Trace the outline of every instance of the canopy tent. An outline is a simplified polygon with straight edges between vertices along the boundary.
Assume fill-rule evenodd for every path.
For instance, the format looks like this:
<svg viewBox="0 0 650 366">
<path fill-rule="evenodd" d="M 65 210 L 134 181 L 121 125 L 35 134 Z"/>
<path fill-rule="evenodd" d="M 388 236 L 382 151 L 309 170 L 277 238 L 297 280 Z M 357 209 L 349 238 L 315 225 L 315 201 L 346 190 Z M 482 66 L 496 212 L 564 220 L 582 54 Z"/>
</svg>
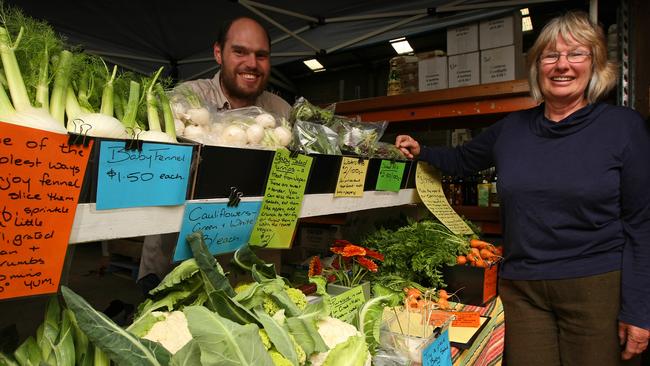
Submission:
<svg viewBox="0 0 650 366">
<path fill-rule="evenodd" d="M 128 0 L 97 1 L 93 0 L 49 0 L 44 2 L 25 0 L 6 0 L 7 4 L 19 7 L 29 16 L 47 21 L 73 45 L 79 45 L 87 51 L 101 56 L 107 61 L 138 72 L 148 74 L 164 65 L 166 74 L 180 81 L 211 76 L 217 68 L 212 51 L 218 27 L 225 19 L 241 16 L 251 16 L 261 21 L 269 30 L 272 41 L 272 63 L 276 65 L 326 54 L 340 53 L 399 37 L 421 34 L 468 22 L 495 16 L 517 9 L 521 4 L 549 3 L 559 0 L 502 1 L 465 0 L 412 0 L 408 1 L 376 0 L 345 1 L 341 0 L 315 1 L 269 0 L 262 2 L 246 0 L 185 1 L 165 0 L 148 1 Z M 275 82 L 289 79 L 276 74 Z"/>
</svg>

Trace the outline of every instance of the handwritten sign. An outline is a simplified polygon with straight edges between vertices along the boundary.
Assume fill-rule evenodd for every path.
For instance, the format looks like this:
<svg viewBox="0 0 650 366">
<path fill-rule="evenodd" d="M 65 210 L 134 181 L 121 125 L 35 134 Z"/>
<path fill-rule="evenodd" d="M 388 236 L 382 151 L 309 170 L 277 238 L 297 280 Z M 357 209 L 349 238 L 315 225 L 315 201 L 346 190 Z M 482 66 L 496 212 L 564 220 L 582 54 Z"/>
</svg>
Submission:
<svg viewBox="0 0 650 366">
<path fill-rule="evenodd" d="M 461 235 L 465 235 L 474 234 L 471 229 L 459 216 L 452 208 L 445 197 L 440 180 L 440 173 L 430 165 L 423 162 L 418 162 L 416 173 L 416 188 L 422 201 L 432 214 L 453 233 Z"/>
<path fill-rule="evenodd" d="M 313 159 L 308 156 L 300 154 L 294 158 L 290 156 L 288 150 L 280 149 L 276 151 L 267 183 L 261 209 L 250 239 L 250 245 L 263 246 L 270 248 L 290 248 L 303 198 L 307 180 Z"/>
<path fill-rule="evenodd" d="M 441 334 L 430 343 L 422 352 L 422 366 L 452 366 L 451 352 L 448 329 L 445 329 Z"/>
<path fill-rule="evenodd" d="M 483 286 L 483 303 L 485 303 L 491 299 L 496 296 L 497 290 L 497 281 L 498 265 L 494 265 L 487 268 L 485 268 Z"/>
<path fill-rule="evenodd" d="M 334 195 L 336 197 L 362 197 L 363 193 L 364 185 L 368 167 L 368 160 L 348 157 L 343 157 L 342 160 L 337 182 L 336 189 Z"/>
<path fill-rule="evenodd" d="M 92 145 L 92 140 L 88 147 L 67 145 L 68 136 L 19 126 L 0 123 L 0 299 L 51 293 L 57 292 L 80 191 Z"/>
<path fill-rule="evenodd" d="M 355 314 L 366 301 L 364 296 L 363 287 L 359 285 L 351 289 L 331 298 L 330 301 L 331 316 L 350 323 L 354 318 Z"/>
<path fill-rule="evenodd" d="M 212 254 L 219 254 L 233 252 L 248 242 L 261 206 L 261 201 L 253 202 L 240 202 L 237 207 L 228 207 L 226 203 L 187 203 L 185 208 L 184 217 L 174 255 L 174 261 L 184 260 L 193 257 L 192 252 L 185 238 L 193 232 L 202 231 L 205 243 Z"/>
<path fill-rule="evenodd" d="M 472 311 L 457 311 L 453 312 L 455 318 L 452 322 L 452 326 L 457 327 L 471 327 L 478 328 L 480 325 L 480 313 Z"/>
<path fill-rule="evenodd" d="M 397 162 L 386 160 L 382 160 L 379 171 L 377 180 L 376 189 L 378 191 L 388 191 L 397 192 L 400 190 L 402 178 L 404 172 L 405 166 L 405 162 Z"/>
<path fill-rule="evenodd" d="M 125 143 L 120 141 L 101 141 L 100 146 L 96 208 L 100 210 L 133 207 L 179 205 L 185 201 L 188 184 L 190 180 L 190 165 L 192 157 L 192 146 L 183 145 L 148 143 L 143 143 L 142 151 L 125 149 Z"/>
</svg>

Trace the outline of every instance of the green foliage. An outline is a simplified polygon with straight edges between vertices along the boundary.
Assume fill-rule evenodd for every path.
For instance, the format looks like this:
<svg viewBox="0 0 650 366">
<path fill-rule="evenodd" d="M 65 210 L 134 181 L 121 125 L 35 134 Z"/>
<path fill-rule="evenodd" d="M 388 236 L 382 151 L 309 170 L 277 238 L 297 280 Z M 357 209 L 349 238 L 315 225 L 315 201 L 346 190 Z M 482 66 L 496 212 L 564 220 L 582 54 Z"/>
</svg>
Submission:
<svg viewBox="0 0 650 366">
<path fill-rule="evenodd" d="M 408 281 L 418 283 L 427 287 L 439 288 L 444 286 L 441 270 L 443 265 L 454 265 L 459 254 L 467 253 L 469 246 L 468 238 L 454 234 L 438 221 L 426 220 L 418 222 L 411 222 L 407 225 L 395 230 L 380 229 L 371 234 L 365 239 L 363 244 L 384 254 L 385 259 L 381 267 L 379 278 L 390 275 L 397 275 Z"/>
</svg>

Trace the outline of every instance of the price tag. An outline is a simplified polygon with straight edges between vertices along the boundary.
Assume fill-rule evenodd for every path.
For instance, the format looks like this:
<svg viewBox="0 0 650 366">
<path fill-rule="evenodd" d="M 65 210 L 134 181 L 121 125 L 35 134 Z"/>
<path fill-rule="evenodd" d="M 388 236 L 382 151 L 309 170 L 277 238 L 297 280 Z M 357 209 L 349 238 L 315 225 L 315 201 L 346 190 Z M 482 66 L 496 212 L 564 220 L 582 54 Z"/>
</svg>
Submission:
<svg viewBox="0 0 650 366">
<path fill-rule="evenodd" d="M 450 342 L 449 341 L 449 334 L 446 328 L 438 337 L 434 339 L 432 343 L 423 350 L 422 355 L 422 366 L 452 366 Z"/>
<path fill-rule="evenodd" d="M 299 153 L 295 158 L 290 156 L 288 150 L 280 149 L 276 151 L 267 182 L 261 209 L 250 239 L 250 245 L 262 246 L 270 248 L 289 248 L 293 238 L 312 162 L 313 158 Z"/>
<path fill-rule="evenodd" d="M 86 168 L 92 145 L 92 140 L 88 147 L 67 145 L 68 136 L 4 123 L 0 124 L 0 299 L 51 293 L 57 293 L 71 229 Z"/>
<path fill-rule="evenodd" d="M 354 318 L 355 313 L 366 301 L 363 291 L 363 287 L 360 285 L 331 298 L 330 301 L 331 316 L 350 323 Z"/>
<path fill-rule="evenodd" d="M 437 218 L 451 231 L 456 234 L 463 235 L 469 235 L 474 233 L 471 229 L 450 206 L 444 194 L 440 180 L 440 173 L 434 168 L 428 164 L 423 162 L 418 162 L 416 173 L 416 188 L 421 199 L 430 212 Z"/>
<path fill-rule="evenodd" d="M 190 176 L 190 167 L 192 156 L 192 146 L 171 144 L 143 143 L 142 150 L 126 150 L 124 141 L 100 141 L 100 147 L 96 209 L 101 210 L 132 207 L 180 205 L 184 203 Z"/>
<path fill-rule="evenodd" d="M 452 322 L 452 326 L 457 327 L 471 327 L 478 328 L 480 325 L 480 313 L 476 312 L 468 311 L 456 311 L 451 313 L 455 314 L 455 318 Z"/>
<path fill-rule="evenodd" d="M 174 261 L 184 260 L 193 257 L 191 249 L 186 241 L 186 237 L 193 232 L 201 231 L 209 251 L 213 254 L 219 254 L 233 252 L 248 242 L 261 206 L 261 201 L 253 202 L 240 202 L 237 207 L 228 207 L 226 203 L 187 203 L 185 208 L 184 217 L 174 255 Z"/>
<path fill-rule="evenodd" d="M 378 191 L 386 191 L 399 192 L 405 167 L 405 162 L 396 162 L 388 160 L 382 160 L 379 171 L 377 180 L 376 189 Z"/>
<path fill-rule="evenodd" d="M 338 177 L 336 189 L 334 195 L 336 197 L 362 197 L 363 193 L 364 185 L 368 167 L 368 160 L 348 157 L 343 157 Z"/>
</svg>

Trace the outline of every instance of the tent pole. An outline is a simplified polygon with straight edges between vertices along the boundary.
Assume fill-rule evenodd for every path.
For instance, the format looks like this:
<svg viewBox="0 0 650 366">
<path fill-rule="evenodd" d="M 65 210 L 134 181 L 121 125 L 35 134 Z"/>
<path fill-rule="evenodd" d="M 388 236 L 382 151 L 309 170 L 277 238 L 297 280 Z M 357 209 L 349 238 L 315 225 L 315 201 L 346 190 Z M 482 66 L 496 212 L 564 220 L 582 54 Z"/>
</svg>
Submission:
<svg viewBox="0 0 650 366">
<path fill-rule="evenodd" d="M 330 53 L 370 38 L 393 29 L 425 17 L 429 14 L 418 14 L 390 25 L 371 32 L 333 47 L 327 49 L 326 53 Z"/>
<path fill-rule="evenodd" d="M 160 59 L 140 56 L 136 56 L 128 54 L 100 51 L 102 50 L 85 49 L 86 52 L 97 55 L 102 56 L 116 57 L 121 58 L 133 60 L 146 61 L 154 62 L 159 63 L 169 63 L 169 60 L 165 59 Z"/>
<path fill-rule="evenodd" d="M 271 41 L 271 45 L 273 45 L 281 42 L 291 37 L 290 35 L 286 34 L 286 35 L 279 37 L 278 38 Z M 309 26 L 305 26 L 303 27 L 298 29 L 294 31 L 293 32 L 293 33 L 298 34 L 302 33 L 312 28 Z"/>
<path fill-rule="evenodd" d="M 326 18 L 324 23 L 332 23 L 353 21 L 362 20 L 382 19 L 385 18 L 400 17 L 413 15 L 424 14 L 428 14 L 428 9 L 420 9 L 416 10 L 406 11 L 369 14 L 365 15 L 351 16 L 340 17 Z"/>
<path fill-rule="evenodd" d="M 311 22 L 318 23 L 319 19 L 314 17 L 283 9 L 277 7 L 264 4 L 255 1 L 245 0 L 239 0 L 239 3 L 243 4 L 244 3 L 257 8 L 263 9 L 282 14 L 287 15 L 301 19 Z"/>
<path fill-rule="evenodd" d="M 240 0 L 239 3 L 240 4 L 254 13 L 266 20 L 294 38 L 304 44 L 308 47 L 312 49 L 316 52 L 320 52 L 320 49 L 316 47 L 309 42 L 304 39 L 265 14 L 260 11 L 254 7 L 248 4 L 248 2 L 244 0 Z"/>
<path fill-rule="evenodd" d="M 462 5 L 457 5 L 456 6 L 457 2 L 452 3 L 454 4 L 443 5 L 436 8 L 436 12 L 440 13 L 445 12 L 459 11 L 466 10 L 471 10 L 502 7 L 521 6 L 526 6 L 538 3 L 545 3 L 561 1 L 563 0 L 510 0 L 508 1 L 495 1 L 487 3 L 481 3 Z"/>
</svg>

